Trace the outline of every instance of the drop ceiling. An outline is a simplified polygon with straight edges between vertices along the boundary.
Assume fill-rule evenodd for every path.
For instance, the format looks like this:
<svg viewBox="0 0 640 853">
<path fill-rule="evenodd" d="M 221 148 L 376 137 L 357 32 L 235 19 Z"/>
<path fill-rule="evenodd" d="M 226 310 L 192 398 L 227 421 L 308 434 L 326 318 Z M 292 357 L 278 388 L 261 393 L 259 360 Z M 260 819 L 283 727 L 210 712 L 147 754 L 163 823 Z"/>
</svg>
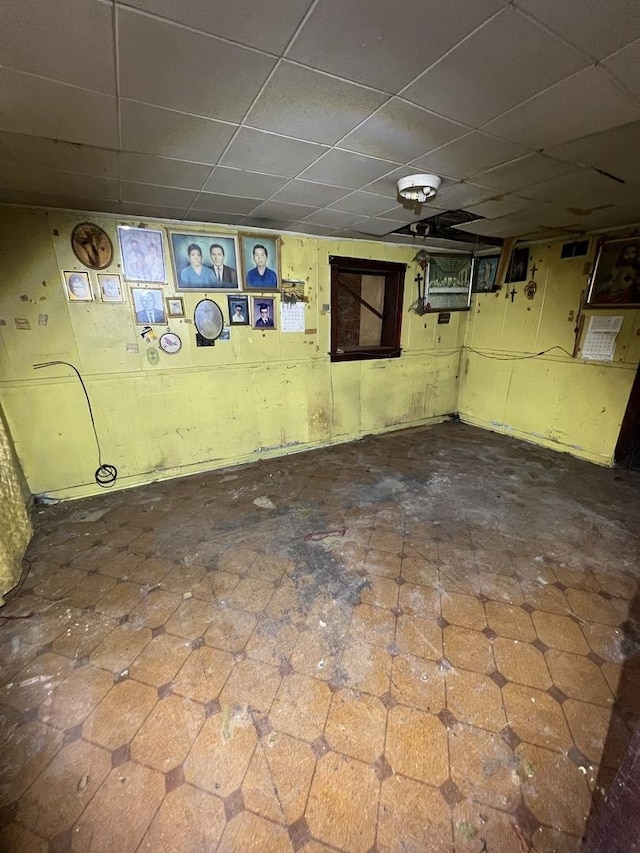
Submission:
<svg viewBox="0 0 640 853">
<path fill-rule="evenodd" d="M 396 0 L 157 0 L 47 0 L 5 0 L 0 38 L 0 202 L 98 211 L 130 217 L 151 217 L 296 231 L 315 235 L 408 240 L 393 232 L 447 210 L 463 210 L 482 218 L 459 225 L 461 236 L 542 238 L 640 223 L 640 4 L 635 0 Z M 403 207 L 396 194 L 397 178 L 424 170 L 444 176 L 437 199 L 421 208 Z"/>
</svg>

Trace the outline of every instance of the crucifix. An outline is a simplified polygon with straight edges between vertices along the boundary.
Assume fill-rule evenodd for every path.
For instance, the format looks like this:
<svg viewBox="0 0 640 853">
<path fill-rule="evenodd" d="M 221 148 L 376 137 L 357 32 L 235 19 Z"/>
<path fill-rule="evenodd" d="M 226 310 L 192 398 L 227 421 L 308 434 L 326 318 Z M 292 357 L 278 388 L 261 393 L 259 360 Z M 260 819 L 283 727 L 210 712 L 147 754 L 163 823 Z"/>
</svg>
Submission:
<svg viewBox="0 0 640 853">
<path fill-rule="evenodd" d="M 415 276 L 414 280 L 417 284 L 418 292 L 418 298 L 421 302 L 423 299 L 423 292 L 421 287 L 423 280 L 424 282 L 424 277 L 419 273 Z"/>
<path fill-rule="evenodd" d="M 531 279 L 534 279 L 536 271 L 537 271 L 537 267 L 534 263 L 531 269 Z"/>
<path fill-rule="evenodd" d="M 517 292 L 514 286 L 510 292 L 511 301 L 513 304 L 515 296 Z"/>
</svg>

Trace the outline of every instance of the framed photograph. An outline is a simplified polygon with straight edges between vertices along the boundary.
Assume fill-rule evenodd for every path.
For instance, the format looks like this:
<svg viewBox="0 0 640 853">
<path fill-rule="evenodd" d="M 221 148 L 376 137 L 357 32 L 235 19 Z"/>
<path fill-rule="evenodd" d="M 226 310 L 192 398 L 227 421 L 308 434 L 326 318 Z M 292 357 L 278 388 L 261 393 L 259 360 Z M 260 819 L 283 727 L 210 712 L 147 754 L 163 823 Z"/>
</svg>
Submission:
<svg viewBox="0 0 640 853">
<path fill-rule="evenodd" d="M 527 277 L 529 260 L 529 247 L 522 247 L 520 248 L 515 248 L 512 252 L 507 273 L 505 279 L 505 283 L 514 283 L 526 281 Z"/>
<path fill-rule="evenodd" d="M 110 239 L 104 230 L 94 223 L 88 222 L 82 222 L 75 227 L 71 235 L 71 247 L 77 259 L 85 266 L 93 270 L 100 270 L 109 266 L 113 259 L 113 246 Z"/>
<path fill-rule="evenodd" d="M 182 342 L 180 337 L 174 333 L 168 332 L 161 335 L 159 339 L 159 345 L 161 350 L 168 354 L 176 354 L 182 347 Z"/>
<path fill-rule="evenodd" d="M 496 286 L 496 277 L 500 256 L 498 253 L 497 255 L 485 256 L 476 258 L 474 270 L 472 292 L 491 292 L 495 290 Z"/>
<path fill-rule="evenodd" d="M 640 308 L 640 237 L 622 239 L 602 240 L 598 246 L 595 263 L 591 275 L 587 303 L 588 307 Z"/>
<path fill-rule="evenodd" d="M 252 312 L 253 322 L 252 327 L 255 329 L 275 329 L 275 299 L 272 297 L 252 296 Z"/>
<path fill-rule="evenodd" d="M 250 324 L 248 296 L 244 295 L 229 295 L 228 300 L 229 320 L 230 324 L 237 326 L 248 325 Z"/>
<path fill-rule="evenodd" d="M 171 318 L 176 318 L 185 317 L 184 301 L 182 296 L 166 297 L 167 315 Z"/>
<path fill-rule="evenodd" d="M 429 258 L 427 270 L 427 279 L 425 300 L 431 312 L 463 310 L 468 310 L 470 305 L 471 285 L 476 259 L 470 255 L 439 255 L 432 254 Z"/>
<path fill-rule="evenodd" d="M 125 301 L 120 275 L 116 274 L 98 274 L 97 277 L 100 293 L 101 301 L 107 303 L 124 303 Z"/>
<path fill-rule="evenodd" d="M 241 254 L 244 272 L 244 286 L 246 290 L 260 291 L 279 290 L 281 278 L 280 269 L 280 238 L 251 234 L 240 234 Z"/>
<path fill-rule="evenodd" d="M 75 271 L 64 271 L 63 273 L 67 298 L 71 302 L 90 302 L 94 300 L 88 273 Z"/>
<path fill-rule="evenodd" d="M 164 307 L 163 294 L 162 289 L 148 288 L 131 288 L 131 292 L 136 320 L 136 324 L 143 325 L 162 325 L 167 323 Z"/>
<path fill-rule="evenodd" d="M 196 306 L 194 313 L 194 322 L 198 335 L 206 341 L 215 341 L 220 335 L 224 327 L 224 320 L 222 312 L 217 303 L 210 299 L 202 299 Z"/>
<path fill-rule="evenodd" d="M 173 232 L 169 235 L 171 247 L 176 289 L 183 290 L 209 291 L 214 290 L 239 290 L 239 283 L 237 238 L 231 235 L 220 235 L 213 233 L 199 233 L 195 232 L 183 233 Z"/>
<path fill-rule="evenodd" d="M 118 226 L 118 232 L 125 280 L 137 282 L 165 284 L 167 280 L 162 237 L 162 232 L 150 229 L 126 226 Z"/>
</svg>

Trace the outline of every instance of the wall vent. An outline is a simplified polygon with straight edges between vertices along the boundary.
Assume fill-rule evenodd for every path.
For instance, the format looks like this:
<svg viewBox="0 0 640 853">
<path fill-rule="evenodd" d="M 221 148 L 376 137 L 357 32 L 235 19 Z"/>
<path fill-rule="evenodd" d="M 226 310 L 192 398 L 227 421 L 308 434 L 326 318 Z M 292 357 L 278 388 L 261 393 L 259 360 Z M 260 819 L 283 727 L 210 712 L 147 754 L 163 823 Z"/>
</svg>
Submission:
<svg viewBox="0 0 640 853">
<path fill-rule="evenodd" d="M 582 257 L 588 255 L 589 242 L 588 238 L 587 239 L 581 240 L 564 243 L 561 250 L 561 259 Z"/>
</svg>

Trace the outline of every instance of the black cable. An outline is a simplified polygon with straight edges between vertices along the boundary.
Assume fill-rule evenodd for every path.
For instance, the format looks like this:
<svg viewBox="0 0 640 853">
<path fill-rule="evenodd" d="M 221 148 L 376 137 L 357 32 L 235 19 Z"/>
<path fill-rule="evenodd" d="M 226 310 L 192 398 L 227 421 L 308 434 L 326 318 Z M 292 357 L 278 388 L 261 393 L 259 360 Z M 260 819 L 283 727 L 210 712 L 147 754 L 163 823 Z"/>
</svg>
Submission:
<svg viewBox="0 0 640 853">
<path fill-rule="evenodd" d="M 555 345 L 545 350 L 539 352 L 526 355 L 516 356 L 502 356 L 488 355 L 465 345 L 462 345 L 461 349 L 470 351 L 484 358 L 504 361 L 519 360 L 523 360 L 540 357 L 556 349 L 560 350 L 572 359 L 575 357 L 561 346 Z"/>
<path fill-rule="evenodd" d="M 36 369 L 58 365 L 64 365 L 71 368 L 76 374 L 82 387 L 86 400 L 97 447 L 99 466 L 96 470 L 94 477 L 97 484 L 104 488 L 112 486 L 116 481 L 118 472 L 116 467 L 110 464 L 102 464 L 102 454 L 90 399 L 85 384 L 79 371 L 73 364 L 65 361 L 52 361 L 33 365 L 34 369 Z"/>
</svg>

